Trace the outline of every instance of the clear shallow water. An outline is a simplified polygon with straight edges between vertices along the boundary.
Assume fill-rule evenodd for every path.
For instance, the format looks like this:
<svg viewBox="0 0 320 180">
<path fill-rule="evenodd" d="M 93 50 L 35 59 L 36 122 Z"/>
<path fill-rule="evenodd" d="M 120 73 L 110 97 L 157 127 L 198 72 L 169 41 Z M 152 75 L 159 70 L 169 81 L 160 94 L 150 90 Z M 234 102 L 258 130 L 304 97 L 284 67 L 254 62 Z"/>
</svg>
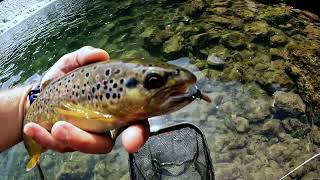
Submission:
<svg viewBox="0 0 320 180">
<path fill-rule="evenodd" d="M 23 82 L 36 73 L 42 74 L 63 55 L 86 45 L 98 47 L 108 50 L 112 58 L 131 57 L 150 57 L 168 60 L 173 60 L 185 56 L 189 56 L 194 67 L 186 59 L 177 63 L 192 69 L 201 82 L 203 90 L 213 99 L 213 103 L 209 105 L 204 102 L 196 102 L 176 113 L 164 117 L 151 119 L 152 129 L 159 127 L 184 121 L 195 123 L 204 131 L 209 145 L 217 179 L 277 179 L 303 161 L 319 151 L 319 139 L 317 125 L 311 126 L 310 119 L 305 112 L 305 104 L 297 94 L 303 89 L 302 83 L 287 75 L 288 67 L 304 68 L 293 60 L 301 58 L 315 60 L 313 67 L 305 60 L 306 72 L 312 72 L 317 65 L 318 55 L 309 49 L 301 49 L 301 53 L 289 43 L 295 43 L 307 47 L 317 47 L 319 43 L 319 22 L 302 12 L 288 13 L 286 7 L 278 6 L 273 7 L 247 1 L 209 1 L 201 7 L 201 1 L 195 4 L 189 1 L 181 1 L 173 3 L 169 1 L 93 1 L 82 0 L 62 2 L 57 1 L 0 36 L 0 82 L 3 89 Z M 48 152 L 43 155 L 42 166 L 48 179 L 128 179 L 127 154 L 117 145 L 113 152 L 105 156 L 76 153 L 64 154 Z M 24 170 L 27 157 L 23 145 L 19 145 L 0 155 L 1 179 L 37 179 L 36 170 L 27 174 Z M 320 163 L 314 161 L 295 174 L 293 178 L 305 178 L 318 177 Z M 221 58 L 225 63 L 223 68 L 207 60 L 212 54 Z M 285 92 L 285 94 L 275 93 L 276 90 Z M 285 62 L 293 62 L 289 66 Z M 303 74 L 306 79 L 311 78 Z M 202 16 L 197 15 L 203 11 Z"/>
</svg>

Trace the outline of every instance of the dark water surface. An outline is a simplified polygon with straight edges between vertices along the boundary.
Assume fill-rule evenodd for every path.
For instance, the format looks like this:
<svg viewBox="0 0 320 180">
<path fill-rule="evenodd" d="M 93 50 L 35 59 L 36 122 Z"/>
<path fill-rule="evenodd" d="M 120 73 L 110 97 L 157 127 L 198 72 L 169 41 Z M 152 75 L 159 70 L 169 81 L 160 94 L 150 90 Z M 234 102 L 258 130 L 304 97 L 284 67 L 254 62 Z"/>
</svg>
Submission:
<svg viewBox="0 0 320 180">
<path fill-rule="evenodd" d="M 175 63 L 190 69 L 196 74 L 203 90 L 213 99 L 213 103 L 209 105 L 204 102 L 195 102 L 180 111 L 161 118 L 155 118 L 150 121 L 152 130 L 168 125 L 186 121 L 197 125 L 205 132 L 215 170 L 216 179 L 278 179 L 308 158 L 320 151 L 319 109 L 320 101 L 319 97 L 320 39 L 320 18 L 311 13 L 283 5 L 266 5 L 247 0 L 224 1 L 214 0 L 171 1 L 167 0 L 130 1 L 76 0 L 65 1 L 57 0 L 11 29 L 0 35 L 0 88 L 6 88 L 23 83 L 34 74 L 42 74 L 62 56 L 86 45 L 97 47 L 107 50 L 112 58 L 139 57 L 151 57 L 166 61 L 178 59 Z M 93 155 L 78 153 L 62 154 L 50 151 L 43 154 L 41 164 L 48 179 L 129 179 L 127 155 L 118 143 L 112 153 L 105 155 Z M 0 154 L 0 179 L 38 179 L 36 170 L 25 172 L 25 167 L 28 157 L 22 143 Z M 294 179 L 299 178 L 306 179 L 318 178 L 320 174 L 320 161 L 312 161 L 289 178 Z"/>
</svg>

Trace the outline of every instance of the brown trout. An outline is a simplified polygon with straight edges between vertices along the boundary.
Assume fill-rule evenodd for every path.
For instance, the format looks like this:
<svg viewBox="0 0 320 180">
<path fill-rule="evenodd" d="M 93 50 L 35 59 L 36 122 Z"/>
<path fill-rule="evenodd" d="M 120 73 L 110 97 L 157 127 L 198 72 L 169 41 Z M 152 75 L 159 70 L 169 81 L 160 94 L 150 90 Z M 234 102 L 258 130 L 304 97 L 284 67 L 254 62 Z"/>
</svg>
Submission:
<svg viewBox="0 0 320 180">
<path fill-rule="evenodd" d="M 196 77 L 189 71 L 180 67 L 162 62 L 147 60 L 132 59 L 128 60 L 114 60 L 96 63 L 81 67 L 59 78 L 54 80 L 44 87 L 38 97 L 33 103 L 28 110 L 24 120 L 24 125 L 29 122 L 35 122 L 50 131 L 54 123 L 60 120 L 67 121 L 80 128 L 87 131 L 97 133 L 103 133 L 115 129 L 119 129 L 141 120 L 175 111 L 185 106 L 191 102 L 196 98 L 201 98 L 208 100 L 199 90 L 190 93 L 190 87 L 196 83 Z M 37 164 L 44 149 L 27 135 L 23 134 L 25 145 L 31 158 L 27 165 L 27 171 L 31 170 Z"/>
</svg>

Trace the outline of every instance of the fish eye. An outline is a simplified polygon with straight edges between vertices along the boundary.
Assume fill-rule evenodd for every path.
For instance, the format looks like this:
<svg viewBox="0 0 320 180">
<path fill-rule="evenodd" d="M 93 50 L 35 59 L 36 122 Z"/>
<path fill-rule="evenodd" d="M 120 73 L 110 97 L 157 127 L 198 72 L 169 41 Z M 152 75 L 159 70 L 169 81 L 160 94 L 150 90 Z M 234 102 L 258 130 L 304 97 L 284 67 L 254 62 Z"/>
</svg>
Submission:
<svg viewBox="0 0 320 180">
<path fill-rule="evenodd" d="M 165 79 L 160 75 L 156 73 L 151 73 L 147 75 L 144 82 L 144 87 L 147 89 L 156 89 L 162 87 L 164 84 L 165 86 Z"/>
</svg>

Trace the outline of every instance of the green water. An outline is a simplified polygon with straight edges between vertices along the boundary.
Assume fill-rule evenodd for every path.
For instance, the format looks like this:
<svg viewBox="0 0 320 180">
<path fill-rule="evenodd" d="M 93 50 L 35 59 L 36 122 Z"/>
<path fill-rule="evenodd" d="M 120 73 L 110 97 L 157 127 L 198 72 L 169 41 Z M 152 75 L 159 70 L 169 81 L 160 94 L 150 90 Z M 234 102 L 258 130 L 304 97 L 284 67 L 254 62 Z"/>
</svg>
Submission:
<svg viewBox="0 0 320 180">
<path fill-rule="evenodd" d="M 225 1 L 213 0 L 172 1 L 168 0 L 129 1 L 75 0 L 64 2 L 58 0 L 0 36 L 0 87 L 5 88 L 23 83 L 34 74 L 42 74 L 62 56 L 83 46 L 89 45 L 107 50 L 112 58 L 135 57 L 151 57 L 165 61 L 188 57 L 185 61 L 177 63 L 191 69 L 197 76 L 203 89 L 214 101 L 209 105 L 203 102 L 195 102 L 187 107 L 162 119 L 154 119 L 150 121 L 152 130 L 158 127 L 185 121 L 191 122 L 199 126 L 205 133 L 211 153 L 216 179 L 275 179 L 280 178 L 296 166 L 319 151 L 320 139 L 319 121 L 320 113 L 320 75 L 318 70 L 320 66 L 320 19 L 316 15 L 281 4 L 268 5 L 246 0 Z M 92 155 L 77 153 L 62 154 L 49 151 L 43 155 L 41 164 L 48 179 L 128 179 L 127 155 L 118 143 L 113 152 L 107 155 Z M 36 171 L 26 173 L 24 169 L 27 157 L 24 145 L 20 144 L 0 155 L 0 179 L 38 179 Z M 318 177 L 320 173 L 320 161 L 313 161 L 294 174 L 290 178 L 310 179 Z"/>
</svg>

